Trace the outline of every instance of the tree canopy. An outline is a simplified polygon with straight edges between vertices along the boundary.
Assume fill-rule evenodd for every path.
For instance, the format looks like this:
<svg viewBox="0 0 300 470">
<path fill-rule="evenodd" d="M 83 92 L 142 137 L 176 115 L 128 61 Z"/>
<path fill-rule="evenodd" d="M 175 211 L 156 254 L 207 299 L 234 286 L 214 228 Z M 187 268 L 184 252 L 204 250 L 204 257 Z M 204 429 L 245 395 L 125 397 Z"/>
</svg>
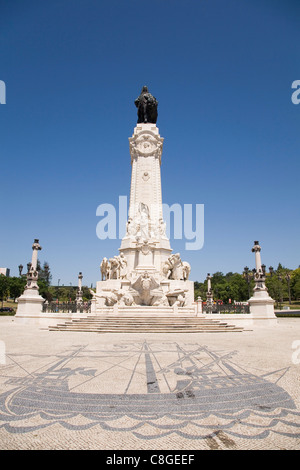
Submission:
<svg viewBox="0 0 300 470">
<path fill-rule="evenodd" d="M 225 303 L 232 301 L 247 301 L 252 294 L 254 286 L 254 282 L 252 272 L 248 273 L 248 277 L 244 274 L 229 272 L 225 274 L 219 271 L 211 275 L 211 284 L 214 300 L 221 300 Z M 287 301 L 290 299 L 294 301 L 300 300 L 300 267 L 294 270 L 285 268 L 280 262 L 277 268 L 266 274 L 266 285 L 271 297 L 278 302 Z M 195 282 L 194 286 L 195 290 L 195 300 L 199 296 L 206 301 L 207 289 L 207 281 L 205 278 L 204 282 Z"/>
</svg>

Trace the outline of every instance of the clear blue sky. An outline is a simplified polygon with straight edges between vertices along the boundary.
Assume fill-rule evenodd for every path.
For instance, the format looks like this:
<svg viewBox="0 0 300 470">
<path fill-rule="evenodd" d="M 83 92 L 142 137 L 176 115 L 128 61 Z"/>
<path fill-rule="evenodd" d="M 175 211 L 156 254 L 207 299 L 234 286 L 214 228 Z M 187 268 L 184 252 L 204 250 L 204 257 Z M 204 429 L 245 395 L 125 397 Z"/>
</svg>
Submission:
<svg viewBox="0 0 300 470">
<path fill-rule="evenodd" d="M 262 245 L 262 260 L 267 266 L 281 263 L 293 269 L 299 266 L 299 174 L 300 144 L 299 140 L 300 106 L 291 103 L 292 81 L 300 79 L 300 3 L 295 0 L 151 0 L 54 0 L 48 1 L 22 0 L 0 1 L 0 79 L 6 83 L 6 105 L 0 105 L 1 202 L 0 207 L 0 266 L 11 268 L 11 275 L 18 275 L 18 266 L 31 260 L 31 244 L 38 237 L 43 248 L 39 255 L 41 262 L 48 261 L 53 275 L 52 284 L 76 284 L 78 272 L 83 271 L 83 284 L 95 284 L 100 278 L 99 265 L 102 258 L 118 254 L 119 240 L 100 241 L 96 235 L 96 207 L 104 202 L 117 205 L 119 195 L 129 195 L 131 169 L 128 140 L 136 124 L 136 110 L 134 102 L 144 84 L 159 101 L 158 128 L 165 140 L 162 161 L 162 190 L 164 203 L 205 204 L 205 244 L 200 251 L 184 251 L 185 240 L 171 240 L 172 249 L 192 264 L 191 279 L 202 281 L 208 272 L 242 271 L 245 266 L 254 267 L 254 258 L 251 249 L 255 239 Z"/>
</svg>

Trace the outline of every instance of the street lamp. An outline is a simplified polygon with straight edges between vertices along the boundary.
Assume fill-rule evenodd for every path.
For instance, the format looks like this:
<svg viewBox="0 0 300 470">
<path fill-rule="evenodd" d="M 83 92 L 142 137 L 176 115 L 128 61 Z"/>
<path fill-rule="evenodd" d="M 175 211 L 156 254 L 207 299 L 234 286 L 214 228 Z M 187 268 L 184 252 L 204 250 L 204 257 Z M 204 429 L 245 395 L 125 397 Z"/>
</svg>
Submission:
<svg viewBox="0 0 300 470">
<path fill-rule="evenodd" d="M 21 278 L 22 274 L 23 266 L 21 263 L 18 267 L 19 271 L 19 275 Z"/>
<path fill-rule="evenodd" d="M 57 301 L 59 301 L 59 287 L 60 279 L 58 279 L 57 294 Z"/>
<path fill-rule="evenodd" d="M 246 266 L 245 268 L 244 266 L 244 270 L 243 274 L 245 278 L 248 285 L 248 296 L 250 299 L 251 294 L 250 293 L 250 284 L 251 278 L 249 270 L 250 269 Z"/>
<path fill-rule="evenodd" d="M 271 277 L 273 276 L 274 272 L 274 268 L 271 266 L 270 265 L 269 270 Z"/>
<path fill-rule="evenodd" d="M 291 306 L 291 297 L 290 284 L 291 276 L 288 272 L 285 276 L 286 279 L 288 284 L 289 299 L 289 303 Z"/>
<path fill-rule="evenodd" d="M 282 294 L 282 277 L 279 273 L 277 276 L 279 281 L 279 307 L 281 311 L 281 305 L 283 301 Z"/>
<path fill-rule="evenodd" d="M 49 270 L 49 266 L 50 265 L 46 264 L 44 266 L 45 275 L 47 284 L 49 283 L 49 273 L 50 275 Z"/>
</svg>

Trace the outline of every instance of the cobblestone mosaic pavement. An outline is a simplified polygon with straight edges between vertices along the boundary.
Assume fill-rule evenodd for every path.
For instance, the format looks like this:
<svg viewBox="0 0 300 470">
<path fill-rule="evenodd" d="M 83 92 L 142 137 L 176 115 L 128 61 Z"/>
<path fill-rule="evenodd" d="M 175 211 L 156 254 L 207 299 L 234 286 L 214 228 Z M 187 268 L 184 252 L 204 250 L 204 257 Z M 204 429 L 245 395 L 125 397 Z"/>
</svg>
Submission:
<svg viewBox="0 0 300 470">
<path fill-rule="evenodd" d="M 300 319 L 280 318 L 276 327 L 258 328 L 241 333 L 159 334 L 110 334 L 59 332 L 51 332 L 37 325 L 19 324 L 11 317 L 1 317 L 0 325 L 0 449 L 97 449 L 176 450 L 229 449 L 300 449 Z"/>
</svg>

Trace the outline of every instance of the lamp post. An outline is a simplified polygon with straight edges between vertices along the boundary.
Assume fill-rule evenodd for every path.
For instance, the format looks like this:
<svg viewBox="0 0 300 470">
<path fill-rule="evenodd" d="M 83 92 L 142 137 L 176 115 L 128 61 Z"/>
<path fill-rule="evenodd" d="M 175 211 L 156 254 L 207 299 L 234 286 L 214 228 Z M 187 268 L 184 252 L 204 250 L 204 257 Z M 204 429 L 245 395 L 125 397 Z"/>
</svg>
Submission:
<svg viewBox="0 0 300 470">
<path fill-rule="evenodd" d="M 269 268 L 270 276 L 272 277 L 274 273 L 274 269 L 271 265 Z"/>
<path fill-rule="evenodd" d="M 247 267 L 244 267 L 244 271 L 243 274 L 248 285 L 248 296 L 250 299 L 250 288 L 251 276 L 250 272 L 249 267 L 245 266 Z"/>
<path fill-rule="evenodd" d="M 59 302 L 59 289 L 60 279 L 58 279 L 57 295 L 57 302 Z"/>
<path fill-rule="evenodd" d="M 282 277 L 279 273 L 277 276 L 279 281 L 279 308 L 281 311 L 283 299 L 282 296 Z"/>
<path fill-rule="evenodd" d="M 213 301 L 213 292 L 211 286 L 211 276 L 209 272 L 207 275 L 207 309 L 208 313 L 212 313 Z"/>
<path fill-rule="evenodd" d="M 18 267 L 19 271 L 19 276 L 22 277 L 22 274 L 23 266 L 21 263 Z"/>
<path fill-rule="evenodd" d="M 45 264 L 44 267 L 46 282 L 48 285 L 49 283 L 49 274 L 50 276 L 49 269 L 49 265 L 47 264 Z"/>
<path fill-rule="evenodd" d="M 290 306 L 291 304 L 291 298 L 290 283 L 291 277 L 290 273 L 287 273 L 285 276 L 286 279 L 288 284 L 289 301 Z"/>
<path fill-rule="evenodd" d="M 81 304 L 83 300 L 82 297 L 83 294 L 82 289 L 82 279 L 83 277 L 82 272 L 79 272 L 78 279 L 78 288 L 76 298 L 76 302 L 77 304 Z"/>
</svg>

